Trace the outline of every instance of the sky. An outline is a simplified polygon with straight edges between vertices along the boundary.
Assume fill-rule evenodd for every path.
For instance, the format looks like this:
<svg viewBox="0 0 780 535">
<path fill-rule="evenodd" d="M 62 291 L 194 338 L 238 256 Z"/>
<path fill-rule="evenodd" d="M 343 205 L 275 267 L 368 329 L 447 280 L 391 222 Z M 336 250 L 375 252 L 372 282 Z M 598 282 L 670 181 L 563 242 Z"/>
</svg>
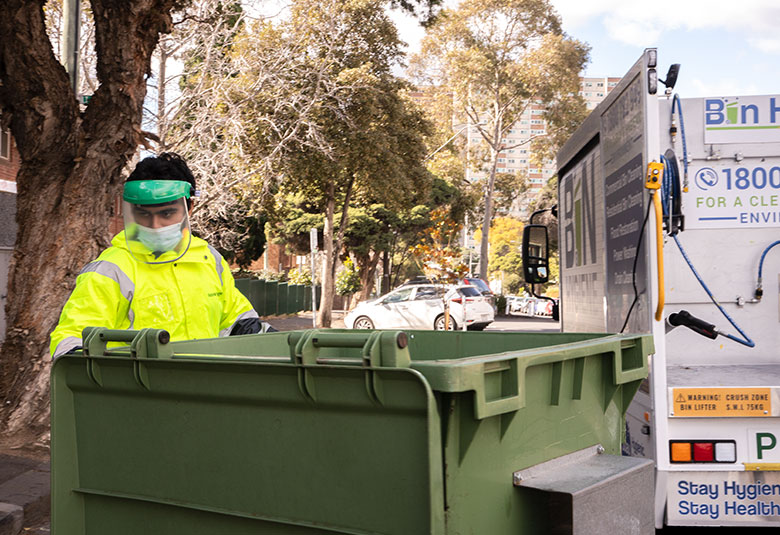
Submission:
<svg viewBox="0 0 780 535">
<path fill-rule="evenodd" d="M 679 62 L 681 66 L 675 92 L 684 98 L 711 96 L 728 96 L 780 94 L 780 1 L 776 0 L 655 0 L 651 3 L 632 0 L 550 0 L 562 18 L 564 30 L 569 36 L 588 43 L 591 47 L 590 62 L 584 74 L 595 77 L 622 77 L 641 55 L 644 48 L 658 48 L 659 78 L 663 79 L 670 64 Z M 417 50 L 424 31 L 411 19 L 394 12 L 402 39 L 408 43 L 410 52 Z M 447 6 L 456 5 L 456 1 L 446 1 Z"/>
</svg>

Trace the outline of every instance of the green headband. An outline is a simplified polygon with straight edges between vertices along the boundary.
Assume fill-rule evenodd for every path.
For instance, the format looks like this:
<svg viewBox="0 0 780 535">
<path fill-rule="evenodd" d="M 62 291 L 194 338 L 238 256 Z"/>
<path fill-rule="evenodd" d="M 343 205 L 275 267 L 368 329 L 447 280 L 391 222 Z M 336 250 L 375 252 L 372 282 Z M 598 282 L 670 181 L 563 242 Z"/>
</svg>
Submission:
<svg viewBox="0 0 780 535">
<path fill-rule="evenodd" d="M 187 199 L 190 198 L 192 186 L 188 182 L 173 180 L 135 180 L 126 182 L 124 186 L 123 200 L 132 204 L 143 205 L 160 204 L 176 200 L 183 197 Z"/>
</svg>

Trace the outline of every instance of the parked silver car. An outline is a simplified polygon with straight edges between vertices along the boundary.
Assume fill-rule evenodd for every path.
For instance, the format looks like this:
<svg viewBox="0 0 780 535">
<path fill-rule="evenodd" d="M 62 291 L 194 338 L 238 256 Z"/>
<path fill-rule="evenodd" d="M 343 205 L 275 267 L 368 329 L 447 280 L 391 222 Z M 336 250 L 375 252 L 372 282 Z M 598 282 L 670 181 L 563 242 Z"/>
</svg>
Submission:
<svg viewBox="0 0 780 535">
<path fill-rule="evenodd" d="M 445 330 L 445 300 L 449 303 L 449 322 L 447 326 L 450 330 L 462 328 L 464 321 L 468 329 L 481 330 L 494 321 L 495 314 L 493 308 L 486 298 L 475 288 L 468 286 L 452 286 L 429 284 L 419 284 L 400 287 L 374 300 L 363 302 L 345 316 L 345 324 L 347 328 L 362 329 L 381 329 L 400 328 Z"/>
</svg>

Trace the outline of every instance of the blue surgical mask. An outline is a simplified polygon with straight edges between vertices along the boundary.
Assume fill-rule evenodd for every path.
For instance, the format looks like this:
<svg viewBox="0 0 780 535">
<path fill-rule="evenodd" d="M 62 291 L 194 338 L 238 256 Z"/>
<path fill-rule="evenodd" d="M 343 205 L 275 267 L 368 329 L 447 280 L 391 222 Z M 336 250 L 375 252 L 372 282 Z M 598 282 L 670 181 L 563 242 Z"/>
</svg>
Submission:
<svg viewBox="0 0 780 535">
<path fill-rule="evenodd" d="M 181 226 L 181 222 L 168 226 L 155 229 L 137 225 L 137 239 L 153 252 L 161 253 L 173 250 L 179 243 L 183 236 Z"/>
</svg>

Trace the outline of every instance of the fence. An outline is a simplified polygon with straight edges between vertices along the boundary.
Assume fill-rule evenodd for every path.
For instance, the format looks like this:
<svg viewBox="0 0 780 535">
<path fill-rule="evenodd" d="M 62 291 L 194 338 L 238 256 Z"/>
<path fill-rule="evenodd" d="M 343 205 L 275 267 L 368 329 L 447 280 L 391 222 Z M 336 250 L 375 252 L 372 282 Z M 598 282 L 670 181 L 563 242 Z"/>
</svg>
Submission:
<svg viewBox="0 0 780 535">
<path fill-rule="evenodd" d="M 292 284 L 281 282 L 252 279 L 236 279 L 236 287 L 250 302 L 257 313 L 261 316 L 267 316 L 291 314 L 312 309 L 312 286 Z M 321 296 L 321 287 L 316 286 L 316 297 L 318 306 Z"/>
</svg>

